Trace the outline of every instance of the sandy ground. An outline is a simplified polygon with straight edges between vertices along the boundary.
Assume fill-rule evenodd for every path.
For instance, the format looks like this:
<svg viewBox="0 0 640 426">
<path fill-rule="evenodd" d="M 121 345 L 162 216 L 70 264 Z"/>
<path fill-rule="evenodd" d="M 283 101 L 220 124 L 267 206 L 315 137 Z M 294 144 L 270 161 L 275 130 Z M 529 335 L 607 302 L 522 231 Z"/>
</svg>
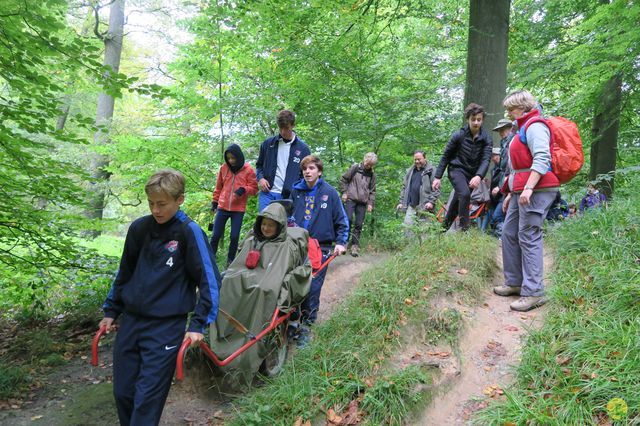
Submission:
<svg viewBox="0 0 640 426">
<path fill-rule="evenodd" d="M 42 390 L 35 397 L 25 403 L 18 409 L 0 411 L 0 425 L 20 426 L 25 425 L 111 425 L 118 424 L 112 393 L 112 375 L 111 338 L 104 339 L 100 351 L 100 366 L 92 367 L 89 362 L 90 355 L 89 348 L 85 356 L 75 359 L 63 367 L 56 370 L 47 378 Z M 172 386 L 161 420 L 161 425 L 215 425 L 224 423 L 224 419 L 233 409 L 230 396 L 222 393 L 206 365 L 199 365 L 185 372 L 185 380 Z M 330 266 L 323 288 L 318 321 L 324 321 L 329 317 L 333 309 L 354 289 L 362 272 L 381 260 L 384 256 L 366 254 L 360 257 L 342 256 L 334 260 Z M 88 348 L 92 336 L 86 336 Z"/>
<path fill-rule="evenodd" d="M 510 310 L 509 305 L 518 296 L 504 297 L 495 295 L 491 290 L 491 286 L 503 284 L 504 280 L 500 269 L 485 294 L 484 302 L 465 314 L 466 327 L 459 344 L 460 353 L 454 365 L 442 370 L 443 376 L 439 379 L 441 392 L 424 411 L 415 425 L 468 425 L 474 412 L 486 407 L 491 398 L 501 398 L 502 388 L 511 382 L 513 368 L 519 361 L 521 350 L 521 343 L 528 330 L 541 324 L 547 309 L 546 305 L 523 314 Z M 551 265 L 551 258 L 545 250 L 545 272 L 549 272 Z M 498 263 L 502 266 L 501 253 L 498 253 Z"/>
</svg>

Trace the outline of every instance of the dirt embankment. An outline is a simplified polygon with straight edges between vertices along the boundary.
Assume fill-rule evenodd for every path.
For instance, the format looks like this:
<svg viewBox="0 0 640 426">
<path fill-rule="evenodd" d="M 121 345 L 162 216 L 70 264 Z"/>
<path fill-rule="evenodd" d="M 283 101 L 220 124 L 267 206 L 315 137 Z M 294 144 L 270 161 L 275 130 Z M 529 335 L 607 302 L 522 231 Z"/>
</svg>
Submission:
<svg viewBox="0 0 640 426">
<path fill-rule="evenodd" d="M 450 359 L 440 362 L 441 374 L 436 384 L 436 394 L 431 403 L 413 424 L 418 425 L 464 425 L 469 423 L 474 412 L 486 407 L 492 398 L 503 398 L 502 388 L 512 382 L 512 367 L 519 362 L 522 341 L 528 330 L 539 326 L 546 315 L 547 306 L 525 313 L 511 311 L 508 305 L 518 297 L 503 297 L 495 295 L 491 290 L 492 286 L 501 285 L 504 281 L 501 267 L 495 275 L 493 283 L 487 287 L 483 303 L 476 307 L 462 310 L 465 320 L 465 327 L 457 351 L 453 351 Z M 549 272 L 552 264 L 551 255 L 545 254 L 545 273 Z M 502 267 L 502 256 L 498 252 L 498 262 Z"/>
</svg>

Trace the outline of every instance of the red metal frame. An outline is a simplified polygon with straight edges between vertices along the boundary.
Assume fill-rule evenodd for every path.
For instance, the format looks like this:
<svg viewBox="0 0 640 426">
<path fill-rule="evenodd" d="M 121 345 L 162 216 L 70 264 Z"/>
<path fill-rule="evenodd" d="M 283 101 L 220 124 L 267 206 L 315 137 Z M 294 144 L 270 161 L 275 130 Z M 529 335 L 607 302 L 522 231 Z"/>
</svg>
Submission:
<svg viewBox="0 0 640 426">
<path fill-rule="evenodd" d="M 257 336 L 253 337 L 246 343 L 225 359 L 221 360 L 218 357 L 204 341 L 199 342 L 199 347 L 214 364 L 220 367 L 227 365 L 241 354 L 260 340 L 264 336 L 289 319 L 291 315 L 296 309 L 293 306 L 289 311 L 285 313 L 276 308 L 268 327 L 260 332 Z M 184 360 L 184 355 L 192 342 L 190 338 L 183 341 L 179 350 L 176 362 L 176 380 L 182 380 L 184 376 L 183 364 Z M 100 339 L 106 332 L 106 327 L 101 327 L 94 336 L 92 343 L 92 358 L 91 363 L 94 367 L 98 365 L 98 348 Z M 334 253 L 311 275 L 314 277 L 328 265 L 338 254 Z"/>
<path fill-rule="evenodd" d="M 247 342 L 226 358 L 221 361 L 218 357 L 208 345 L 203 341 L 199 342 L 199 347 L 214 364 L 220 367 L 226 366 L 241 354 L 260 340 L 264 336 L 272 331 L 281 324 L 289 319 L 295 308 L 291 308 L 289 312 L 285 313 L 276 308 L 273 315 L 269 326 Z M 183 366 L 184 360 L 184 354 L 191 344 L 191 339 L 186 339 L 182 344 L 179 350 L 176 365 L 176 379 L 179 381 L 183 380 L 184 374 Z"/>
</svg>

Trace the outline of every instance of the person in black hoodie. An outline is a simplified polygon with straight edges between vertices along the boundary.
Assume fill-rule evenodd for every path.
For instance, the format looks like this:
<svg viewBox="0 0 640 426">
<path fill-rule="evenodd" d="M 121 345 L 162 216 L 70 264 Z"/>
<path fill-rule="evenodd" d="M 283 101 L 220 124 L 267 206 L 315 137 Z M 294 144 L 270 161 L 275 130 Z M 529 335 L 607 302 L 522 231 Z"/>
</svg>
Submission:
<svg viewBox="0 0 640 426">
<path fill-rule="evenodd" d="M 469 207 L 471 191 L 479 186 L 488 169 L 493 143 L 490 134 L 482 127 L 485 114 L 483 106 L 471 102 L 464 110 L 465 117 L 467 124 L 462 128 L 454 132 L 446 146 L 436 171 L 432 187 L 434 191 L 439 190 L 441 185 L 441 179 L 448 166 L 448 177 L 454 189 L 455 194 L 445 218 L 444 225 L 446 229 L 450 227 L 457 215 L 461 229 L 466 231 L 469 227 Z"/>
</svg>

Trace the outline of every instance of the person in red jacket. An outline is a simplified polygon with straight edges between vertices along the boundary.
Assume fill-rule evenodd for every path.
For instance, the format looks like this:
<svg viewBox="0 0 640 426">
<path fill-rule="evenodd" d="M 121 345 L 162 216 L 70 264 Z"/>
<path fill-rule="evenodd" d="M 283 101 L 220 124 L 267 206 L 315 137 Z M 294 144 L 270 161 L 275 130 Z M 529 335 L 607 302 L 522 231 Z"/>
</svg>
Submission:
<svg viewBox="0 0 640 426">
<path fill-rule="evenodd" d="M 255 170 L 245 161 L 244 155 L 240 147 L 232 143 L 224 152 L 225 163 L 221 167 L 218 174 L 210 210 L 215 214 L 211 244 L 214 254 L 216 254 L 220 238 L 223 236 L 227 220 L 231 219 L 230 243 L 227 258 L 227 267 L 234 259 L 237 252 L 242 224 L 247 202 L 249 196 L 255 196 L 258 190 Z"/>
</svg>

